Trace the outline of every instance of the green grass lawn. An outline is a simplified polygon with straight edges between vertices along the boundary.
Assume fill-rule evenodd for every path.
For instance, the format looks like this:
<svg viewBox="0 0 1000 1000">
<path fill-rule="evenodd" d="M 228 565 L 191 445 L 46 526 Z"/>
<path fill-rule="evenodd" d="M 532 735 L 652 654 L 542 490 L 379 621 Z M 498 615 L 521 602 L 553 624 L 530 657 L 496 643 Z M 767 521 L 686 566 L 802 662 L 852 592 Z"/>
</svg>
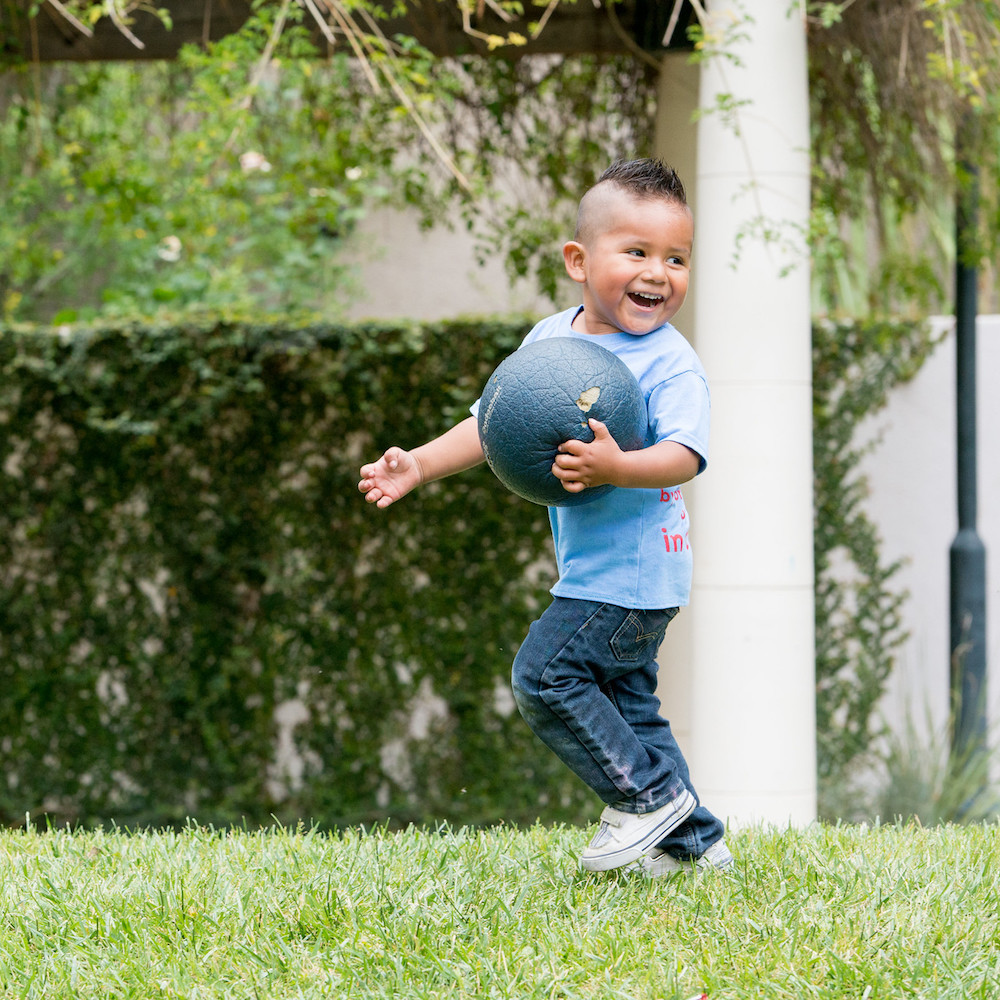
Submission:
<svg viewBox="0 0 1000 1000">
<path fill-rule="evenodd" d="M 577 868 L 586 830 L 540 827 L 521 830 L 344 833 L 188 831 L 156 834 L 0 832 L 0 998 L 379 997 L 643 998 L 668 1000 L 754 998 L 1000 998 L 1000 844 L 998 827 L 813 827 L 805 831 L 747 830 L 728 836 L 738 862 L 734 873 L 649 881 L 635 874 L 587 875 Z"/>
</svg>

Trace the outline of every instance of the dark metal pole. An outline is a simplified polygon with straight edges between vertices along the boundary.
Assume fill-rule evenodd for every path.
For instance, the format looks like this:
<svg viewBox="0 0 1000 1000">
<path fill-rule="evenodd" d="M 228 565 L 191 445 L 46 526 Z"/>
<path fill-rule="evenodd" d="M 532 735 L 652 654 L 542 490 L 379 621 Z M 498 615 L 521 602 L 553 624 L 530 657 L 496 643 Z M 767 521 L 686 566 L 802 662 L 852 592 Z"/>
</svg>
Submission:
<svg viewBox="0 0 1000 1000">
<path fill-rule="evenodd" d="M 953 725 L 952 744 L 954 754 L 966 755 L 984 748 L 986 739 L 986 552 L 977 530 L 976 356 L 978 175 L 967 144 L 973 124 L 970 116 L 960 125 L 959 148 L 960 177 L 956 203 L 956 376 L 958 530 L 950 550 L 950 634 Z"/>
</svg>

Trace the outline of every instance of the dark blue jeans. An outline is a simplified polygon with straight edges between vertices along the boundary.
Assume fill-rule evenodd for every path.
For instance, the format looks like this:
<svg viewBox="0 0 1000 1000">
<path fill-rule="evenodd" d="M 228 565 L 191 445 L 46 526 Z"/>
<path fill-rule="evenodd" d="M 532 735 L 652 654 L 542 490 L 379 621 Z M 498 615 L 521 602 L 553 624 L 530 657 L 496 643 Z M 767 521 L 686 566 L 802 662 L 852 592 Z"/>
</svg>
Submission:
<svg viewBox="0 0 1000 1000">
<path fill-rule="evenodd" d="M 611 604 L 556 597 L 539 619 L 533 623 L 514 660 L 512 679 L 514 697 L 520 712 L 532 731 L 607 804 L 623 812 L 646 813 L 665 805 L 686 787 L 696 796 L 684 758 L 665 719 L 659 715 L 660 703 L 656 695 L 656 654 L 677 608 L 650 611 L 625 609 Z M 724 835 L 723 824 L 700 803 L 686 822 L 657 845 L 682 860 L 698 855 Z"/>
</svg>

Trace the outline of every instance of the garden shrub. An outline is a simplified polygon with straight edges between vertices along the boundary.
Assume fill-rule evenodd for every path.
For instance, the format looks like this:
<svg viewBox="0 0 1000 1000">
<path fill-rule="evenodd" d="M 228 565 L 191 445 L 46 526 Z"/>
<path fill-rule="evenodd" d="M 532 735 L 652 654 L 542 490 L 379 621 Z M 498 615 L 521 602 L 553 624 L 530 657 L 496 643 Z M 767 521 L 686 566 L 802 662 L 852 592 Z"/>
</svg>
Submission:
<svg viewBox="0 0 1000 1000">
<path fill-rule="evenodd" d="M 208 319 L 150 327 L 138 323 L 53 329 L 7 329 L 0 340 L 0 544 L 4 569 L 0 594 L 0 818 L 9 823 L 43 811 L 58 821 L 170 825 L 192 817 L 218 823 L 305 819 L 324 825 L 433 820 L 476 822 L 576 816 L 587 795 L 540 747 L 514 711 L 507 680 L 512 654 L 552 581 L 552 560 L 545 512 L 506 493 L 484 467 L 421 490 L 390 510 L 374 511 L 357 493 L 358 467 L 392 443 L 414 446 L 461 418 L 497 362 L 518 344 L 529 322 L 296 326 Z"/>
<path fill-rule="evenodd" d="M 555 570 L 545 511 L 508 494 L 484 467 L 424 487 L 386 511 L 371 510 L 357 491 L 358 468 L 392 442 L 413 447 L 461 419 L 498 361 L 516 347 L 531 322 L 527 319 L 338 325 L 203 318 L 150 325 L 131 321 L 55 328 L 7 327 L 0 337 L 0 823 L 46 814 L 55 822 L 116 822 L 127 826 L 308 820 L 322 826 L 383 822 L 476 822 L 592 819 L 594 798 L 537 742 L 515 712 L 508 684 L 509 664 L 528 624 L 544 604 Z M 884 403 L 890 386 L 911 376 L 933 345 L 918 324 L 817 324 L 814 335 L 818 752 L 821 786 L 835 789 L 877 735 L 876 710 L 902 636 L 901 596 L 890 585 L 899 564 L 883 564 L 876 530 L 865 514 L 857 424 Z"/>
</svg>

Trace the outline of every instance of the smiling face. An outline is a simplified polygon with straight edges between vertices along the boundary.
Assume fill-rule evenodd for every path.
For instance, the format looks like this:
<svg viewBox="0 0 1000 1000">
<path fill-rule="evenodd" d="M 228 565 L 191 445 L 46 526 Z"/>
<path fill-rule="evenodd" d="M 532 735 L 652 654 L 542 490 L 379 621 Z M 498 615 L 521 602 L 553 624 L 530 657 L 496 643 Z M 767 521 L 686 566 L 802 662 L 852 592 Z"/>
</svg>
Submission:
<svg viewBox="0 0 1000 1000">
<path fill-rule="evenodd" d="M 603 184 L 591 190 L 582 202 L 577 238 L 564 246 L 564 258 L 568 275 L 583 286 L 584 309 L 574 322 L 575 329 L 592 335 L 622 331 L 637 335 L 648 333 L 669 321 L 682 305 L 687 292 L 693 239 L 693 218 L 687 205 L 660 197 L 639 197 L 612 184 Z"/>
</svg>

